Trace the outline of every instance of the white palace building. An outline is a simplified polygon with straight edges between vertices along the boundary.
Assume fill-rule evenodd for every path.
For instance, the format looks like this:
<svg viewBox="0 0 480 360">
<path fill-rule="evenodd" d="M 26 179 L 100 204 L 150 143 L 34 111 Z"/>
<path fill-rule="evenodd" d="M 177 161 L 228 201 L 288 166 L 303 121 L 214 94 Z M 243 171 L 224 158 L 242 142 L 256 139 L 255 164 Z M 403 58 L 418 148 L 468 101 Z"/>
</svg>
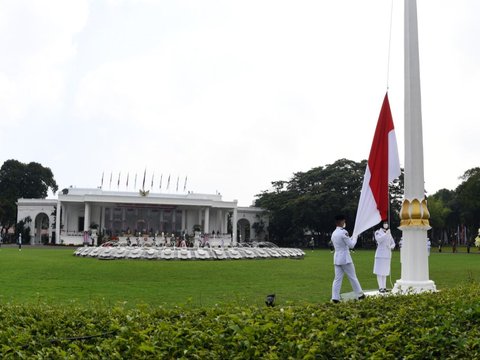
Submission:
<svg viewBox="0 0 480 360">
<path fill-rule="evenodd" d="M 191 192 L 184 194 L 153 193 L 146 191 L 133 192 L 107 191 L 97 188 L 89 189 L 69 188 L 58 192 L 58 199 L 19 199 L 17 203 L 18 208 L 17 221 L 29 219 L 25 226 L 30 226 L 31 244 L 52 243 L 68 245 L 83 245 L 85 238 L 85 231 L 105 233 L 115 237 L 148 236 L 164 234 L 193 234 L 195 230 L 208 234 L 211 240 L 221 241 L 225 245 L 239 242 L 263 240 L 265 233 L 257 234 L 254 229 L 254 223 L 262 223 L 266 230 L 269 218 L 263 217 L 263 210 L 255 207 L 239 207 L 236 200 L 223 202 L 221 194 L 199 194 Z M 60 209 L 60 221 L 55 221 L 56 209 Z M 231 220 L 231 230 L 235 236 L 228 233 L 228 224 Z"/>
</svg>

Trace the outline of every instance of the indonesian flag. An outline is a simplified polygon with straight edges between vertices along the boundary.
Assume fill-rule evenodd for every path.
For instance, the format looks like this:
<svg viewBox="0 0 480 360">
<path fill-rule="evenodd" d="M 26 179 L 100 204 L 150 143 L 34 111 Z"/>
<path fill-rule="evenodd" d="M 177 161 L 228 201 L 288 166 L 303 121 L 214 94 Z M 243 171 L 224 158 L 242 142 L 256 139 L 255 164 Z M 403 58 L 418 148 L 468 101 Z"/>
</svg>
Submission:
<svg viewBox="0 0 480 360">
<path fill-rule="evenodd" d="M 383 220 L 387 220 L 389 204 L 389 183 L 401 175 L 397 144 L 391 112 L 387 93 L 385 96 L 379 117 L 372 145 L 369 156 L 359 202 L 353 234 L 356 237 L 366 230 Z"/>
</svg>

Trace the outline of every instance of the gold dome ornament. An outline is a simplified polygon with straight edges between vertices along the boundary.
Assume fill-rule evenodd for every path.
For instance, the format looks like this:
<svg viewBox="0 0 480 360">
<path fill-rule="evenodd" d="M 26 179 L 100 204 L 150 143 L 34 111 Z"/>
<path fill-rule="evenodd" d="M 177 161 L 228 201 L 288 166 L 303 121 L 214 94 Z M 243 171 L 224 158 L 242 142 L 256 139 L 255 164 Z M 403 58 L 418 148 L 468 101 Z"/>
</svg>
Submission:
<svg viewBox="0 0 480 360">
<path fill-rule="evenodd" d="M 417 199 L 410 200 L 404 199 L 400 213 L 400 228 L 409 227 L 414 227 L 431 228 L 429 224 L 430 214 L 427 207 L 427 201 L 424 197 L 421 201 Z"/>
</svg>

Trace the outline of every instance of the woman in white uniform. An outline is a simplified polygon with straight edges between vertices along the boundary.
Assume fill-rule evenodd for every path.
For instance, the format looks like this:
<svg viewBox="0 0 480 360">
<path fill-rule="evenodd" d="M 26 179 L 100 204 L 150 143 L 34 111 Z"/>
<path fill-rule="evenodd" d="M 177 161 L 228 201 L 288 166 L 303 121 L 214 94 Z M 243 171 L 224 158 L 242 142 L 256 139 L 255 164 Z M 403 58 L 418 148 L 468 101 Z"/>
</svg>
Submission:
<svg viewBox="0 0 480 360">
<path fill-rule="evenodd" d="M 386 279 L 389 274 L 390 276 L 391 255 L 392 251 L 395 247 L 395 243 L 389 229 L 388 223 L 384 222 L 383 224 L 383 228 L 378 229 L 375 233 L 375 239 L 377 243 L 377 247 L 375 257 L 373 273 L 377 275 L 377 280 L 379 288 L 379 292 L 383 293 L 387 292 L 386 285 Z"/>
</svg>

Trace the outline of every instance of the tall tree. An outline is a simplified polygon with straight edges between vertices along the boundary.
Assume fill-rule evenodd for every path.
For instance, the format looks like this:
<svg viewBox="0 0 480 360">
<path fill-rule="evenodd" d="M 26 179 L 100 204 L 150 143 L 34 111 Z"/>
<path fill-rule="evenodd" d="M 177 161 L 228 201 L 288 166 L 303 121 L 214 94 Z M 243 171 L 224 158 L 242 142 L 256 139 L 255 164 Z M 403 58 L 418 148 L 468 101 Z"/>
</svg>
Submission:
<svg viewBox="0 0 480 360">
<path fill-rule="evenodd" d="M 463 223 L 468 224 L 477 228 L 480 226 L 480 168 L 476 167 L 468 170 L 460 178 L 463 182 L 456 188 L 456 194 L 459 207 L 460 218 Z"/>
<path fill-rule="evenodd" d="M 0 223 L 4 231 L 8 231 L 8 229 L 16 223 L 16 203 L 19 198 L 46 198 L 49 188 L 54 193 L 59 189 L 54 179 L 51 169 L 35 162 L 31 162 L 27 164 L 12 159 L 5 161 L 0 169 Z"/>
<path fill-rule="evenodd" d="M 272 182 L 272 189 L 257 195 L 256 205 L 267 210 L 269 217 L 269 224 L 268 231 L 272 241 L 282 245 L 289 245 L 298 244 L 304 237 L 307 232 L 314 235 L 320 243 L 326 244 L 329 239 L 329 235 L 332 230 L 334 216 L 339 213 L 344 213 L 347 219 L 348 228 L 353 228 L 358 202 L 366 167 L 366 160 L 357 162 L 346 159 L 340 159 L 332 164 L 316 167 L 306 172 L 295 172 L 289 181 L 278 181 Z M 403 196 L 403 175 L 391 186 L 392 218 L 392 226 L 399 223 L 398 216 Z M 371 238 L 371 234 L 367 234 L 359 241 L 367 241 Z"/>
<path fill-rule="evenodd" d="M 443 241 L 445 232 L 448 231 L 448 219 L 451 213 L 452 213 L 452 209 L 448 205 L 448 200 L 445 202 L 441 195 L 441 194 L 445 195 L 445 192 L 437 192 L 437 193 L 427 198 L 428 202 L 428 207 L 430 214 L 430 224 L 432 228 L 430 237 L 433 241 L 438 242 Z"/>
</svg>

